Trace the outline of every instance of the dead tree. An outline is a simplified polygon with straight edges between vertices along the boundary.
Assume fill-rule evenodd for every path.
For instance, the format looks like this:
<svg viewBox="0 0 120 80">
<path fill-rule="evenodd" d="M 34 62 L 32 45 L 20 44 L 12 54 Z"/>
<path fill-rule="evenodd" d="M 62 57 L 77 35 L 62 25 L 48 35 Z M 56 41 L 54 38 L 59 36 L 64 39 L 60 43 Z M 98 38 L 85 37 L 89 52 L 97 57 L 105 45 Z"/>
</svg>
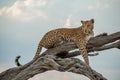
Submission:
<svg viewBox="0 0 120 80">
<path fill-rule="evenodd" d="M 78 51 L 68 52 L 75 49 L 77 49 L 77 46 L 73 43 L 65 43 L 61 45 L 45 51 L 45 52 L 42 53 L 37 60 L 33 60 L 26 64 L 18 67 L 11 68 L 1 73 L 0 74 L 0 80 L 26 80 L 34 76 L 34 75 L 42 73 L 46 71 L 52 70 L 56 70 L 62 72 L 66 71 L 83 75 L 87 77 L 91 80 L 107 80 L 103 75 L 99 73 L 94 70 L 79 59 L 72 57 L 80 55 L 80 52 Z M 87 45 L 88 54 L 90 52 L 96 51 L 100 51 L 113 48 L 117 48 L 120 49 L 120 32 L 118 32 L 108 35 L 105 33 L 99 35 L 95 37 L 90 39 Z M 89 54 L 89 56 L 94 56 L 98 55 L 97 53 L 95 54 Z"/>
</svg>

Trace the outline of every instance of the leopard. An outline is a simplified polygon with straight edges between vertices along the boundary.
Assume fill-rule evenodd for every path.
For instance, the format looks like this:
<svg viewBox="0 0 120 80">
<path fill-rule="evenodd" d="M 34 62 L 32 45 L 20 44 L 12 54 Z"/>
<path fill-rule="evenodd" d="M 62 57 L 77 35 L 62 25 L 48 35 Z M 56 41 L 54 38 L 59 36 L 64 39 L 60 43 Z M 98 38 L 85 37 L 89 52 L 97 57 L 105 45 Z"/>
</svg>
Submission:
<svg viewBox="0 0 120 80">
<path fill-rule="evenodd" d="M 80 26 L 76 28 L 62 28 L 54 29 L 50 31 L 49 31 L 45 34 L 41 40 L 38 45 L 37 50 L 33 59 L 37 59 L 38 58 L 43 47 L 47 49 L 53 48 L 56 44 L 62 44 L 64 42 L 74 42 L 80 51 L 84 60 L 87 65 L 89 65 L 88 53 L 87 50 L 86 46 L 88 41 L 91 37 L 94 37 L 94 30 L 93 32 L 94 26 L 94 19 L 89 19 L 91 20 L 81 20 L 81 26 Z"/>
<path fill-rule="evenodd" d="M 49 49 L 55 47 L 57 44 L 57 46 L 62 44 L 64 42 L 74 42 L 76 44 L 80 51 L 83 57 L 86 64 L 89 65 L 88 53 L 87 52 L 86 46 L 88 42 L 89 39 L 93 37 L 94 37 L 94 30 L 93 32 L 94 26 L 94 19 L 89 19 L 91 20 L 87 20 L 85 21 L 81 20 L 81 24 L 83 24 L 79 27 L 75 28 L 61 28 L 52 30 L 46 33 L 41 40 L 38 45 L 37 50 L 33 59 L 34 60 L 36 60 L 38 58 L 43 47 L 47 49 Z M 15 62 L 17 66 L 21 66 L 20 62 L 19 64 L 19 58 L 22 56 L 17 56 L 15 60 Z"/>
</svg>

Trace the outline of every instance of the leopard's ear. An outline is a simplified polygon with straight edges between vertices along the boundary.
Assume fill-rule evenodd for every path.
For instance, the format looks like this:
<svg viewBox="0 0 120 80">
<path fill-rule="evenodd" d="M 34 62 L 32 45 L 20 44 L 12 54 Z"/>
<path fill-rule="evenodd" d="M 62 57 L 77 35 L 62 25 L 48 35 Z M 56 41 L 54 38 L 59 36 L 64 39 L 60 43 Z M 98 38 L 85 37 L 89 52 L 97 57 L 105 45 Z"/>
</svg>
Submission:
<svg viewBox="0 0 120 80">
<path fill-rule="evenodd" d="M 81 23 L 84 24 L 86 22 L 82 20 L 81 19 Z"/>
<path fill-rule="evenodd" d="M 94 23 L 94 19 L 91 19 L 91 22 Z"/>
</svg>

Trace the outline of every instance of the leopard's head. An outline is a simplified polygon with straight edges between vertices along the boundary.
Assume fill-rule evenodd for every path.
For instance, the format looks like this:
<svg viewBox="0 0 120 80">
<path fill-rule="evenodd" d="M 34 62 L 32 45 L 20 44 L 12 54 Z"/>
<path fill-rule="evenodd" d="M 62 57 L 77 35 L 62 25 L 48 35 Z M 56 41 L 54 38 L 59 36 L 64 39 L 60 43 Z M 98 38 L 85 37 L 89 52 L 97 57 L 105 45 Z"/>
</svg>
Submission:
<svg viewBox="0 0 120 80">
<path fill-rule="evenodd" d="M 88 35 L 93 31 L 94 25 L 94 19 L 89 20 L 83 21 L 84 20 L 81 21 L 82 25 L 82 28 L 81 26 L 83 33 L 86 33 L 84 34 Z"/>
</svg>

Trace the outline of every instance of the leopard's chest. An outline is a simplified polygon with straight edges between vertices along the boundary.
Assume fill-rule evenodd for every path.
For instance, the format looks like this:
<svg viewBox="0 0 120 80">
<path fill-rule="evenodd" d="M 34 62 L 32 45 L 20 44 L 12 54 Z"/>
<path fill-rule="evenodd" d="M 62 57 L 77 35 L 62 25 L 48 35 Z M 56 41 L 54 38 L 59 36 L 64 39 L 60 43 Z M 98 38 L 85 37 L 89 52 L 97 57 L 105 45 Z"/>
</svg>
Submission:
<svg viewBox="0 0 120 80">
<path fill-rule="evenodd" d="M 86 44 L 90 38 L 94 37 L 94 34 L 92 32 L 90 35 L 86 36 Z"/>
<path fill-rule="evenodd" d="M 86 42 L 88 42 L 88 40 L 93 36 L 86 36 Z"/>
</svg>

